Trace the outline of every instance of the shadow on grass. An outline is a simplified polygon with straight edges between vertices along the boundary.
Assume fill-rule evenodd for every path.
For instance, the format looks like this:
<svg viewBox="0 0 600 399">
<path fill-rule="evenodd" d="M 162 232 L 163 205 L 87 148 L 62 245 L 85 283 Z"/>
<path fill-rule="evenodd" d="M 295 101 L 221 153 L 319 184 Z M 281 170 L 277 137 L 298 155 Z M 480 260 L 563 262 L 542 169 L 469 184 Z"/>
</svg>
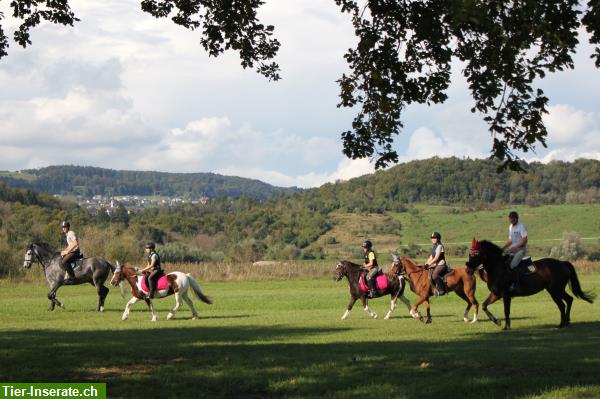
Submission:
<svg viewBox="0 0 600 399">
<path fill-rule="evenodd" d="M 192 398 L 230 398 L 301 397 L 362 398 L 375 392 L 377 397 L 413 398 L 446 397 L 480 398 L 527 396 L 550 390 L 586 385 L 600 393 L 598 377 L 600 370 L 600 322 L 575 323 L 573 328 L 559 331 L 541 327 L 503 332 L 470 333 L 468 338 L 445 343 L 398 339 L 391 342 L 374 342 L 367 337 L 359 342 L 318 343 L 321 335 L 347 332 L 347 327 L 315 328 L 294 328 L 275 326 L 199 327 L 84 331 L 34 330 L 6 331 L 0 337 L 1 381 L 86 381 L 107 382 L 108 398 L 161 398 L 165 397 Z M 312 343 L 281 343 L 295 339 L 310 340 Z"/>
</svg>

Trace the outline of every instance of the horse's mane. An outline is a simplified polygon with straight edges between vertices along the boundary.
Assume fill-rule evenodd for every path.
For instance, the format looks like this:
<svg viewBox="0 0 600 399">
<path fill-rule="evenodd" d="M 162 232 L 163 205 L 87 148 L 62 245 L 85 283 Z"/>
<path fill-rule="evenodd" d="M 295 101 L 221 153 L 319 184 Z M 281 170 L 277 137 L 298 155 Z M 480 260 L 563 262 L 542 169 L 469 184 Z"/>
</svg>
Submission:
<svg viewBox="0 0 600 399">
<path fill-rule="evenodd" d="M 363 266 L 352 262 L 350 261 L 344 260 L 339 261 L 343 264 L 349 265 L 350 266 L 354 268 L 362 268 Z"/>
<path fill-rule="evenodd" d="M 503 256 L 503 252 L 502 248 L 491 242 L 486 240 L 481 240 L 483 241 L 479 241 L 479 243 L 483 251 L 484 252 L 493 256 L 501 257 Z"/>
<path fill-rule="evenodd" d="M 41 248 L 50 254 L 55 255 L 59 253 L 59 251 L 57 251 L 47 243 L 43 242 L 33 242 L 32 244 L 37 246 Z"/>
</svg>

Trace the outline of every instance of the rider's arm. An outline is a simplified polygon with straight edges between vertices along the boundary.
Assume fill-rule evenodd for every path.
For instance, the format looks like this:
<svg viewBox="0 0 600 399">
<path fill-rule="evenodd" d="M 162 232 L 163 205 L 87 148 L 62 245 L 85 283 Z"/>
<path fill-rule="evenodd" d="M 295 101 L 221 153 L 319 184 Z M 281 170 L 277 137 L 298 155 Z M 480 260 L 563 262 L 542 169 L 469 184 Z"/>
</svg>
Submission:
<svg viewBox="0 0 600 399">
<path fill-rule="evenodd" d="M 78 247 L 78 242 L 76 238 L 72 240 L 70 245 L 67 246 L 61 253 L 61 255 L 65 255 L 71 252 L 76 248 Z"/>
<path fill-rule="evenodd" d="M 140 271 L 144 272 L 150 270 L 155 264 L 156 263 L 156 259 L 155 257 L 151 257 L 151 260 L 145 268 Z"/>
<path fill-rule="evenodd" d="M 441 255 L 441 246 L 438 246 L 438 249 L 437 247 L 435 255 L 434 257 L 430 256 L 428 260 L 427 265 L 430 266 L 436 263 L 440 257 Z"/>
<path fill-rule="evenodd" d="M 370 269 L 374 267 L 374 261 L 375 257 L 370 254 L 369 255 L 369 262 L 364 264 L 364 267 Z"/>
<path fill-rule="evenodd" d="M 512 247 L 511 246 L 511 250 L 512 252 L 516 252 L 518 251 L 526 245 L 528 241 L 528 237 L 526 236 L 525 236 L 516 244 Z"/>
</svg>

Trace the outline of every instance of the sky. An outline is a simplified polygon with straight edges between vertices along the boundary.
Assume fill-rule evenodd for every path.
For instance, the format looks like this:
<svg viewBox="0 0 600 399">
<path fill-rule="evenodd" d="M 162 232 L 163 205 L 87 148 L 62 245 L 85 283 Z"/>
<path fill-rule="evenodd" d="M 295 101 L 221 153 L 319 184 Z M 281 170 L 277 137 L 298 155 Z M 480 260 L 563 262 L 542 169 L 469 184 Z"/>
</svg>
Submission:
<svg viewBox="0 0 600 399">
<path fill-rule="evenodd" d="M 158 20 L 140 10 L 139 0 L 69 1 L 80 21 L 73 28 L 44 23 L 32 31 L 32 45 L 24 50 L 11 40 L 8 56 L 0 60 L 0 170 L 17 170 L 67 164 L 130 170 L 147 170 L 171 172 L 209 172 L 256 179 L 278 186 L 313 187 L 374 172 L 370 160 L 348 160 L 342 153 L 341 131 L 350 130 L 354 110 L 337 108 L 339 90 L 336 81 L 347 68 L 342 55 L 356 43 L 349 15 L 342 15 L 333 1 L 311 0 L 267 0 L 259 14 L 263 23 L 275 25 L 275 35 L 283 45 L 276 59 L 281 68 L 282 80 L 272 83 L 252 69 L 242 69 L 237 53 L 229 52 L 211 59 L 199 44 L 200 33 L 179 28 L 167 19 Z M 552 74 L 538 83 L 550 99 L 549 113 L 544 119 L 549 132 L 546 149 L 539 145 L 535 153 L 519 154 L 528 161 L 573 160 L 579 158 L 600 159 L 600 116 L 597 105 L 600 101 L 600 71 L 594 67 L 586 33 L 582 31 L 575 59 L 575 69 Z M 401 162 L 438 156 L 486 158 L 493 143 L 481 116 L 470 112 L 472 100 L 456 63 L 447 102 L 433 106 L 411 105 L 403 115 L 405 128 L 393 143 Z M 6 18 L 1 25 L 11 37 L 14 25 L 6 0 L 0 6 Z"/>
</svg>

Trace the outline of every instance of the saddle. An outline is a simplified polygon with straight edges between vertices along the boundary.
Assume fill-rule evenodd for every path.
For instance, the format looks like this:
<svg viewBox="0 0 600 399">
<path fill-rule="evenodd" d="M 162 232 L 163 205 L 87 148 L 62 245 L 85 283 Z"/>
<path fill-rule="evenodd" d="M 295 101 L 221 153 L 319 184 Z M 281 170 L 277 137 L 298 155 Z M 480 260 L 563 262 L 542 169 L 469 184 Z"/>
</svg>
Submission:
<svg viewBox="0 0 600 399">
<path fill-rule="evenodd" d="M 536 267 L 532 260 L 530 256 L 526 257 L 524 257 L 519 264 L 515 269 L 520 269 L 522 273 L 522 275 L 527 275 L 532 274 L 536 272 Z"/>
<path fill-rule="evenodd" d="M 374 276 L 375 282 L 375 287 L 377 291 L 382 291 L 387 289 L 388 283 L 387 278 L 383 272 L 383 269 L 380 268 L 378 273 Z M 365 293 L 369 292 L 368 286 L 366 280 L 366 273 L 362 272 L 359 280 L 359 284 L 361 292 Z"/>
<path fill-rule="evenodd" d="M 159 277 L 156 287 L 156 291 L 160 291 L 163 290 L 168 289 L 169 285 L 169 280 L 167 275 L 165 274 L 164 274 Z M 141 282 L 141 288 L 145 293 L 149 293 L 149 288 L 146 283 L 146 278 L 142 275 Z"/>
<path fill-rule="evenodd" d="M 446 262 L 446 267 L 440 272 L 438 276 L 441 278 L 444 285 L 446 289 L 448 288 L 447 281 L 447 277 L 453 273 L 454 273 L 454 269 L 452 269 Z M 432 287 L 435 287 L 436 284 L 432 277 L 434 269 L 435 268 L 431 268 L 427 269 L 429 273 L 429 277 Z"/>
</svg>

